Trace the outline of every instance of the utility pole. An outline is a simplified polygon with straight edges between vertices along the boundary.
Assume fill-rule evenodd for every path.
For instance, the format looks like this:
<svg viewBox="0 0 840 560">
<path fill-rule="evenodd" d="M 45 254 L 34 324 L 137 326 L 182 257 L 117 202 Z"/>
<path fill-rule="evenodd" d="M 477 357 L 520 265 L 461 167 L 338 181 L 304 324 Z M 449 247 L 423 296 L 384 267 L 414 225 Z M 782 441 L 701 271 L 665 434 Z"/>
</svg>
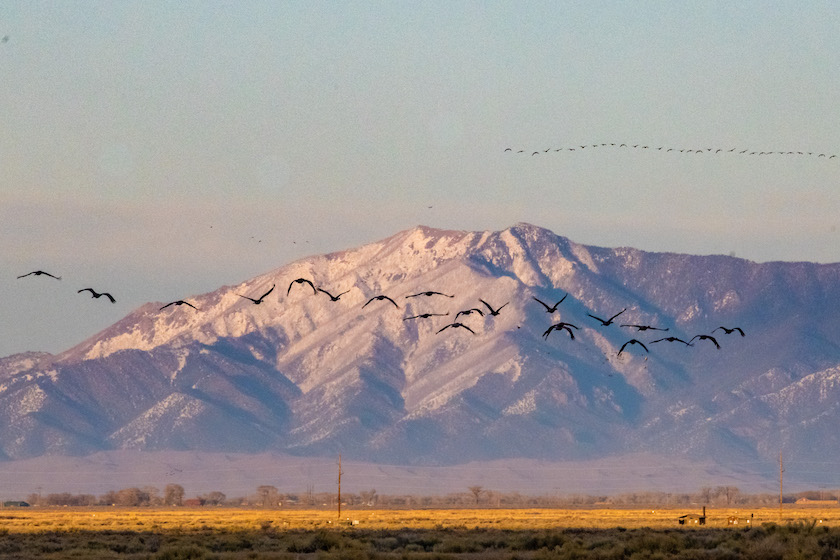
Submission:
<svg viewBox="0 0 840 560">
<path fill-rule="evenodd" d="M 340 521 L 341 515 L 341 477 L 343 473 L 341 466 L 341 454 L 339 454 L 338 461 L 338 497 L 337 501 L 338 513 L 338 518 Z"/>
<path fill-rule="evenodd" d="M 784 471 L 783 466 L 783 462 L 782 453 L 780 450 L 779 459 L 779 469 L 780 476 L 779 480 L 780 484 L 779 510 L 780 521 L 781 521 L 782 515 L 783 493 L 783 473 Z"/>
</svg>

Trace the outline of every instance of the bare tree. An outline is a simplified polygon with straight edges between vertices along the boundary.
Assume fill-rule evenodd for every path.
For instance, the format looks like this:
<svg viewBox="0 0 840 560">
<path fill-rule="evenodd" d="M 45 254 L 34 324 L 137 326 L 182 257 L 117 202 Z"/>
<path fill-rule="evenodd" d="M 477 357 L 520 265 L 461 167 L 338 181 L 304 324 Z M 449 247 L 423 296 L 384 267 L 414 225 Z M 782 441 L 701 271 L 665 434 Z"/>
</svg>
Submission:
<svg viewBox="0 0 840 560">
<path fill-rule="evenodd" d="M 377 498 L 376 489 L 371 489 L 367 491 L 360 491 L 359 494 L 361 499 L 362 505 L 372 506 L 375 505 Z"/>
<path fill-rule="evenodd" d="M 478 504 L 481 495 L 484 491 L 482 486 L 481 486 L 475 485 L 477 486 L 472 486 L 468 487 L 468 489 L 473 495 L 475 499 L 475 503 Z"/>
<path fill-rule="evenodd" d="M 264 507 L 268 507 L 276 505 L 279 500 L 279 493 L 276 487 L 269 485 L 262 485 L 257 487 L 257 501 Z"/>
<path fill-rule="evenodd" d="M 740 493 L 740 491 L 737 487 L 731 486 L 720 487 L 720 493 L 725 497 L 727 506 L 731 504 L 737 497 Z"/>
</svg>

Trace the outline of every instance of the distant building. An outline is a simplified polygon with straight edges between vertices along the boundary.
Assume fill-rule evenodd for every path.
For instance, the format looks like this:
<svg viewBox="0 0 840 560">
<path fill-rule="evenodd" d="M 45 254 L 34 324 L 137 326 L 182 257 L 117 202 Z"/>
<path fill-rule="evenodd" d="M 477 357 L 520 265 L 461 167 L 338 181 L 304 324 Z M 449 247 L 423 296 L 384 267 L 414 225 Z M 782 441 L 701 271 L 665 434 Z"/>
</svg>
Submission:
<svg viewBox="0 0 840 560">
<path fill-rule="evenodd" d="M 688 514 L 683 515 L 678 518 L 678 524 L 683 525 L 692 525 L 690 524 L 705 525 L 706 523 L 706 509 L 704 505 L 702 515 L 698 515 Z"/>
<path fill-rule="evenodd" d="M 4 501 L 3 503 L 3 507 L 30 507 L 30 503 L 23 501 Z"/>
</svg>

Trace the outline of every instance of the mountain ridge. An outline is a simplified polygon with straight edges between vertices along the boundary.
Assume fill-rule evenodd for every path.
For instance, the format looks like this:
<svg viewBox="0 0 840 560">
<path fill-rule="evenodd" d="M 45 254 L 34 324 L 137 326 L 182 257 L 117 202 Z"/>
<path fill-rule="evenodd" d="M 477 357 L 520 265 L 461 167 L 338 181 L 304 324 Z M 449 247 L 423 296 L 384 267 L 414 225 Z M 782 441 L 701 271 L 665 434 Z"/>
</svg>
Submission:
<svg viewBox="0 0 840 560">
<path fill-rule="evenodd" d="M 700 256 L 581 245 L 535 225 L 519 224 L 499 232 L 472 232 L 416 227 L 360 247 L 301 259 L 244 281 L 187 299 L 201 311 L 149 302 L 98 334 L 55 356 L 32 353 L 0 359 L 0 403 L 10 410 L 0 413 L 0 449 L 7 459 L 52 454 L 84 455 L 113 449 L 277 452 L 314 457 L 340 452 L 360 460 L 432 465 L 497 459 L 584 460 L 638 451 L 720 459 L 767 460 L 785 447 L 822 459 L 831 452 L 808 447 L 814 437 L 836 440 L 825 424 L 838 417 L 840 333 L 840 264 L 753 262 L 725 255 Z M 720 326 L 741 326 L 747 335 L 715 333 L 720 349 L 701 339 L 691 347 L 654 339 L 709 334 Z M 463 314 L 458 320 L 472 329 L 448 328 L 458 311 L 486 308 L 480 298 L 496 307 L 509 303 L 498 315 Z M 337 302 L 293 280 L 302 277 L 333 293 L 349 290 Z M 575 324 L 574 341 L 562 331 L 542 335 L 557 320 Z M 549 313 L 532 298 L 555 303 L 568 294 L 556 313 Z M 608 317 L 626 308 L 613 325 L 602 326 L 590 316 Z M 273 285 L 275 290 L 258 306 L 243 297 L 264 294 Z M 621 324 L 652 325 L 669 331 L 644 332 Z M 649 351 L 630 345 L 619 355 L 619 347 L 636 337 Z M 411 297 L 428 289 L 450 294 Z M 388 294 L 398 306 L 371 298 Z M 406 319 L 426 312 L 449 315 Z"/>
</svg>

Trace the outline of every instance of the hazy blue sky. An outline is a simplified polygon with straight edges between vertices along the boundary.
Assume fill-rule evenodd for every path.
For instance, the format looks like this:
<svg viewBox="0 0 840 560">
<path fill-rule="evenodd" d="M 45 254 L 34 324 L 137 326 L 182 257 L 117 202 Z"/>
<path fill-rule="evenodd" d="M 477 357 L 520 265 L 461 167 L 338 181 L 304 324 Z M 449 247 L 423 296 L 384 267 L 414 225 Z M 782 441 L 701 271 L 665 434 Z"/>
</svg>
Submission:
<svg viewBox="0 0 840 560">
<path fill-rule="evenodd" d="M 368 243 L 419 224 L 454 229 L 499 230 L 525 220 L 585 244 L 704 254 L 731 253 L 753 260 L 840 261 L 840 157 L 739 155 L 737 151 L 701 155 L 637 149 L 602 148 L 529 156 L 535 150 L 610 142 L 693 149 L 840 152 L 840 3 L 826 2 L 323 2 L 60 2 L 0 1 L 0 85 L 0 272 L 0 355 L 27 350 L 61 351 L 99 331 L 146 301 L 169 301 L 241 281 L 304 256 Z M 75 293 L 84 286 L 113 292 L 116 306 Z M 55 272 L 65 279 L 15 278 L 36 268 Z"/>
</svg>

